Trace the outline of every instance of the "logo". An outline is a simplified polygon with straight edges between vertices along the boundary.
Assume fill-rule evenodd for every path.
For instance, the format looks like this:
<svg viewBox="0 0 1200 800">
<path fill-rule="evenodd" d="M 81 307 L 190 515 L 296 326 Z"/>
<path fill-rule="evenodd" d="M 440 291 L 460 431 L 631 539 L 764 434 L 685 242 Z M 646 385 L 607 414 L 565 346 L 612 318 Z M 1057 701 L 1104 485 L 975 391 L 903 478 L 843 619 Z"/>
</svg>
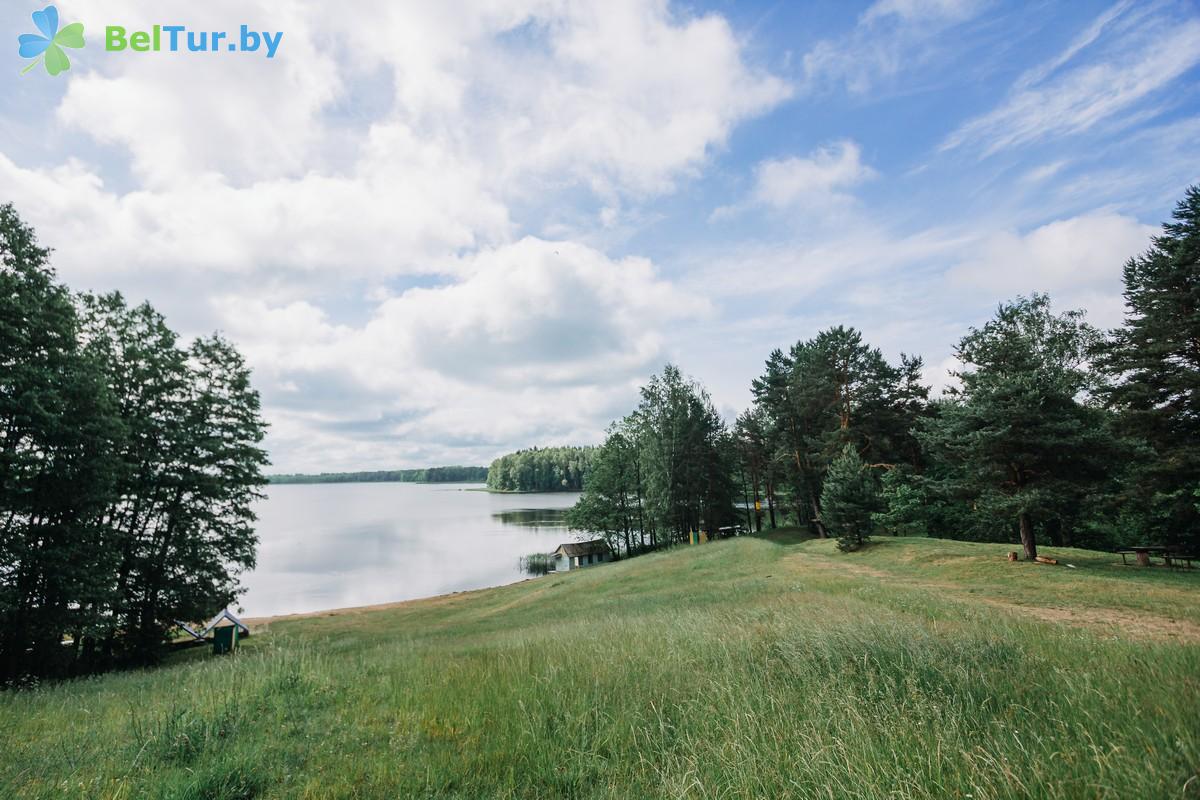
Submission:
<svg viewBox="0 0 1200 800">
<path fill-rule="evenodd" d="M 59 15 L 55 6 L 49 5 L 44 10 L 32 13 L 32 19 L 41 34 L 23 34 L 19 36 L 19 55 L 23 58 L 36 59 L 21 71 L 21 75 L 25 75 L 40 62 L 44 64 L 48 74 L 55 76 L 70 69 L 70 62 L 63 48 L 79 49 L 84 47 L 83 28 L 82 23 L 74 23 L 59 30 Z"/>
</svg>

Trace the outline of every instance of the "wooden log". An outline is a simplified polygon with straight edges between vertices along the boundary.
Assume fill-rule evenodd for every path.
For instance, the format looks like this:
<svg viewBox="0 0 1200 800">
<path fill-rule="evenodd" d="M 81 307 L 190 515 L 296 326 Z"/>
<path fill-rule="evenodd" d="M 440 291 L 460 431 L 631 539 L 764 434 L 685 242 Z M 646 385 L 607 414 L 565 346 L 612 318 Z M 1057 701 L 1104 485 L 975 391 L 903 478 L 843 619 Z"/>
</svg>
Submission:
<svg viewBox="0 0 1200 800">
<path fill-rule="evenodd" d="M 1009 562 L 1015 562 L 1019 560 L 1019 554 L 1015 551 L 1009 551 L 1007 558 Z"/>
<path fill-rule="evenodd" d="M 1054 565 L 1058 565 L 1058 560 L 1050 558 L 1041 556 L 1038 556 L 1034 559 L 1039 563 Z"/>
<path fill-rule="evenodd" d="M 1151 566 L 1149 552 L 1145 550 L 1138 550 L 1136 554 L 1136 559 L 1139 566 L 1147 567 Z"/>
</svg>

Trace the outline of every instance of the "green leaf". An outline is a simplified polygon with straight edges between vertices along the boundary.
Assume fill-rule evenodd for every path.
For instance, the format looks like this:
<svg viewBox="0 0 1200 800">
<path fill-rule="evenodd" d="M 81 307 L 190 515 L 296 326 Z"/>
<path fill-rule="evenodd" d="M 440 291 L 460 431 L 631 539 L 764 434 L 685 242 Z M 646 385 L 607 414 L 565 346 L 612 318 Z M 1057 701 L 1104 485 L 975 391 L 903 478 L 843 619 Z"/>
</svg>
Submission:
<svg viewBox="0 0 1200 800">
<path fill-rule="evenodd" d="M 84 47 L 84 40 L 83 36 L 84 28 L 82 23 L 74 23 L 60 30 L 54 38 L 53 43 L 60 46 L 78 49 Z"/>
<path fill-rule="evenodd" d="M 70 63 L 68 58 L 61 48 L 57 45 L 52 43 L 45 52 L 45 63 L 47 71 L 50 75 L 55 76 L 70 69 Z"/>
</svg>

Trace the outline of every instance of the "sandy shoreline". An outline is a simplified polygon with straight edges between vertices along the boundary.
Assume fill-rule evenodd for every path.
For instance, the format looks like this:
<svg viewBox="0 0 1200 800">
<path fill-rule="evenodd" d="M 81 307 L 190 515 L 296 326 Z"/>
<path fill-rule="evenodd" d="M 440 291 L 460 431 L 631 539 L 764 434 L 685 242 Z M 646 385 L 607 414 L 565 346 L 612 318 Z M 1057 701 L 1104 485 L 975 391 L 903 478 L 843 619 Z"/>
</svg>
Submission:
<svg viewBox="0 0 1200 800">
<path fill-rule="evenodd" d="M 443 603 L 505 586 L 517 585 L 537 578 L 527 578 L 509 584 L 465 590 L 427 597 L 359 606 L 345 607 L 315 611 L 255 617 L 242 617 L 242 622 L 252 629 L 264 629 L 272 623 L 277 622 L 357 614 L 396 609 L 421 604 Z"/>
</svg>

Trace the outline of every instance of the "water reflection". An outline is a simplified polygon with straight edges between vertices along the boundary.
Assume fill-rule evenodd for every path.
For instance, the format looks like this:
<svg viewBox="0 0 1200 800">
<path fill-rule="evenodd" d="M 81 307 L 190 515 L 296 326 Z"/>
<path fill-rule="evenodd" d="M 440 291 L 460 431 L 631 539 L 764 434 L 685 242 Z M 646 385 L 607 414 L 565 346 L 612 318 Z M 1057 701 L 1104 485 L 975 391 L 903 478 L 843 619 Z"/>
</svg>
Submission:
<svg viewBox="0 0 1200 800">
<path fill-rule="evenodd" d="M 568 509 L 564 508 L 521 508 L 501 511 L 493 513 L 493 518 L 505 525 L 512 525 L 539 528 L 545 528 L 566 529 L 566 516 Z"/>
<path fill-rule="evenodd" d="M 569 493 L 510 495 L 485 493 L 466 485 L 380 484 L 321 484 L 270 486 L 267 498 L 258 504 L 260 543 L 257 568 L 242 579 L 248 590 L 240 602 L 247 615 L 258 616 L 396 601 L 512 582 L 523 578 L 520 557 L 549 551 L 572 538 L 562 517 L 579 496 Z"/>
</svg>

